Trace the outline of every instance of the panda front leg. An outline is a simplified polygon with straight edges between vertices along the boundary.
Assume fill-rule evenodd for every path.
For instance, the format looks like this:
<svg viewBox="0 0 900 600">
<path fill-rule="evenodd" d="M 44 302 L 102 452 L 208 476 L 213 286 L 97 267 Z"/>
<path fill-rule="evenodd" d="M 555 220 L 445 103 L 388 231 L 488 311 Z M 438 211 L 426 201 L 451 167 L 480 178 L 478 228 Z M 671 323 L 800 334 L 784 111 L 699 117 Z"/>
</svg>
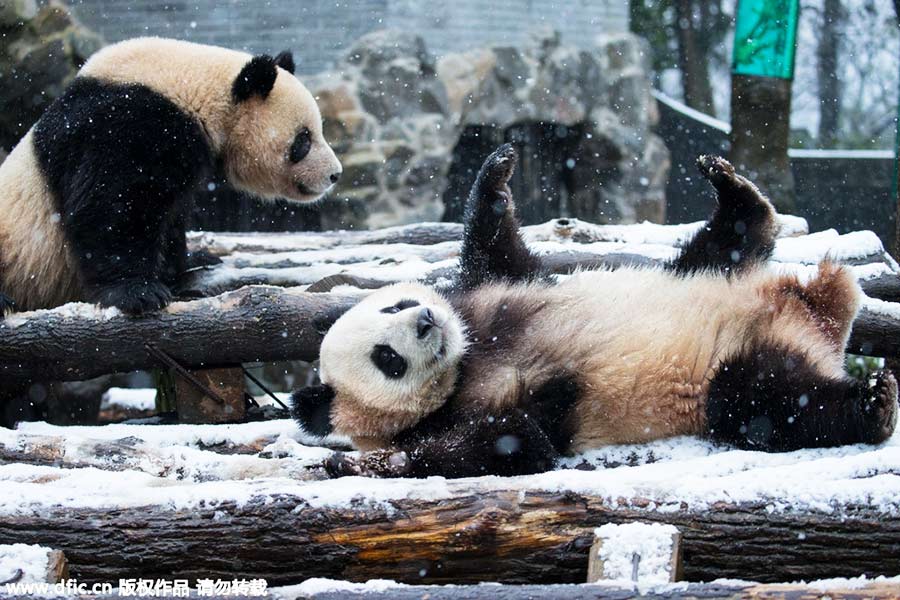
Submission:
<svg viewBox="0 0 900 600">
<path fill-rule="evenodd" d="M 510 476 L 537 473 L 552 469 L 560 457 L 548 435 L 535 420 L 519 409 L 508 409 L 490 414 L 486 413 L 462 417 L 445 429 L 429 432 L 410 430 L 395 441 L 394 448 L 361 453 L 357 458 L 338 453 L 326 462 L 326 469 L 332 477 L 351 475 L 385 478 L 442 476 L 449 478 L 471 477 L 485 475 Z"/>
<path fill-rule="evenodd" d="M 749 348 L 720 365 L 710 383 L 706 409 L 708 435 L 711 440 L 726 443 L 741 448 L 777 452 L 813 447 L 827 447 L 858 443 L 875 444 L 883 442 L 893 434 L 897 420 L 897 382 L 890 372 L 884 371 L 867 381 L 859 381 L 849 377 L 836 378 L 823 375 L 804 354 L 772 344 L 760 344 Z"/>
<path fill-rule="evenodd" d="M 77 208 L 66 212 L 64 222 L 67 235 L 78 261 L 88 300 L 95 302 L 103 306 L 116 307 L 128 314 L 138 315 L 157 310 L 167 305 L 172 297 L 170 289 L 162 280 L 164 265 L 164 228 L 177 197 L 148 185 L 132 185 L 116 193 L 110 192 L 93 196 L 89 202 L 73 203 Z"/>
<path fill-rule="evenodd" d="M 767 260 L 773 251 L 778 228 L 774 207 L 753 183 L 737 173 L 729 162 L 722 157 L 703 155 L 698 158 L 697 165 L 700 172 L 713 186 L 717 193 L 717 205 L 710 219 L 680 252 L 676 259 L 669 264 L 669 268 L 679 274 L 689 274 L 704 271 L 716 271 L 726 274 L 738 274 Z"/>
<path fill-rule="evenodd" d="M 464 290 L 472 289 L 492 280 L 503 280 L 512 281 L 526 279 L 540 270 L 540 261 L 528 249 L 519 232 L 519 226 L 514 213 L 514 205 L 509 182 L 514 172 L 517 161 L 517 153 L 511 144 L 505 144 L 492 153 L 484 162 L 469 195 L 464 220 L 464 233 L 460 257 L 460 272 L 456 282 L 458 287 Z"/>
</svg>

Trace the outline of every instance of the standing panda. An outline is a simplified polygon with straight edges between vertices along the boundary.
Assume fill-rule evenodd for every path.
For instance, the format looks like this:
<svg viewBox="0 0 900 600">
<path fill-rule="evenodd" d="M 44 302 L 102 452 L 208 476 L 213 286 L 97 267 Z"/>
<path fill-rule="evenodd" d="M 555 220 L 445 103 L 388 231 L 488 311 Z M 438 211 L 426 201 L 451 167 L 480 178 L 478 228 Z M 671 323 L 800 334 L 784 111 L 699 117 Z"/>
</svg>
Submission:
<svg viewBox="0 0 900 600">
<path fill-rule="evenodd" d="M 86 300 L 138 314 L 164 307 L 171 299 L 171 289 L 186 268 L 185 223 L 193 190 L 215 169 L 219 168 L 234 187 L 262 197 L 283 197 L 305 202 L 317 200 L 337 182 L 342 166 L 323 137 L 320 112 L 310 92 L 293 76 L 294 64 L 290 53 L 254 56 L 222 48 L 157 38 L 142 38 L 111 45 L 96 53 L 0 166 L 0 316 L 15 307 L 21 310 L 49 307 L 76 300 Z"/>
<path fill-rule="evenodd" d="M 473 476 L 525 474 L 550 469 L 561 455 L 611 444 L 639 443 L 670 436 L 699 435 L 741 448 L 778 451 L 856 443 L 879 444 L 893 433 L 897 414 L 897 382 L 887 371 L 864 383 L 845 375 L 843 351 L 860 302 L 860 290 L 848 269 L 823 261 L 816 276 L 803 284 L 796 276 L 768 273 L 762 265 L 773 250 L 777 227 L 773 208 L 761 193 L 722 158 L 700 157 L 699 167 L 718 192 L 718 205 L 711 219 L 665 268 L 635 267 L 578 271 L 557 285 L 540 276 L 540 260 L 529 252 L 519 234 L 508 184 L 517 156 L 508 145 L 487 158 L 469 197 L 458 282 L 445 293 L 417 284 L 398 284 L 374 292 L 335 321 L 321 344 L 321 385 L 298 390 L 293 397 L 293 415 L 308 432 L 347 434 L 364 453 L 358 459 L 340 455 L 327 465 L 332 474 Z"/>
</svg>

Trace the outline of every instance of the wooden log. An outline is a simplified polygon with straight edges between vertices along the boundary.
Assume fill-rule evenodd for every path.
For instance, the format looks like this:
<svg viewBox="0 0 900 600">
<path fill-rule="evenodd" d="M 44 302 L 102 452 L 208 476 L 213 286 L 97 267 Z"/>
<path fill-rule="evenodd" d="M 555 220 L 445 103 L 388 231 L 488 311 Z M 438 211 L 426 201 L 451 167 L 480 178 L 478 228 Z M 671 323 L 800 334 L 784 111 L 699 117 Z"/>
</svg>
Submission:
<svg viewBox="0 0 900 600">
<path fill-rule="evenodd" d="M 283 287 L 310 286 L 310 291 L 325 291 L 318 286 L 319 282 L 333 278 L 343 278 L 360 282 L 357 286 L 366 289 L 379 287 L 372 282 L 379 282 L 383 285 L 409 279 L 409 271 L 401 269 L 382 268 L 378 279 L 369 275 L 372 270 L 371 265 L 350 264 L 334 266 L 335 273 L 322 278 L 323 265 L 310 265 L 282 268 L 259 267 L 242 269 L 219 267 L 197 272 L 181 291 L 187 297 L 208 297 L 235 290 L 248 285 L 271 285 Z M 616 251 L 604 254 L 583 251 L 575 246 L 570 250 L 543 254 L 542 261 L 552 273 L 568 273 L 577 268 L 586 268 L 660 265 L 664 261 L 637 253 Z M 859 280 L 865 292 L 872 297 L 892 301 L 900 301 L 900 275 L 886 273 L 875 278 Z M 417 267 L 422 282 L 431 282 L 452 278 L 456 272 L 456 268 L 435 264 L 422 269 Z M 866 257 L 844 261 L 851 266 L 883 264 L 886 270 L 891 268 L 880 253 Z M 439 256 L 441 260 L 456 258 L 454 253 Z"/>
<path fill-rule="evenodd" d="M 87 379 L 111 372 L 121 372 L 163 366 L 144 347 L 148 343 L 166 352 L 185 366 L 195 368 L 281 360 L 315 360 L 322 337 L 335 313 L 347 309 L 357 301 L 355 297 L 306 293 L 296 290 L 257 286 L 244 288 L 214 298 L 174 303 L 162 312 L 142 317 L 132 317 L 86 304 L 70 304 L 58 309 L 11 315 L 0 326 L 0 386 L 9 386 L 24 380 L 74 380 Z"/>
<path fill-rule="evenodd" d="M 322 448 L 320 460 L 299 460 L 293 457 L 264 457 L 247 455 L 252 448 L 258 454 L 275 439 L 258 440 L 243 449 L 248 453 L 219 453 L 198 448 L 179 446 L 156 447 L 134 437 L 115 440 L 100 440 L 19 434 L 7 443 L 0 441 L 0 464 L 5 462 L 59 467 L 72 469 L 91 467 L 109 471 L 138 471 L 158 477 L 167 477 L 180 480 L 215 481 L 238 480 L 266 477 L 282 477 L 294 480 L 316 480 L 328 478 L 321 466 L 329 451 Z"/>
<path fill-rule="evenodd" d="M 213 298 L 171 304 L 164 312 L 137 318 L 111 313 L 89 305 L 68 305 L 58 309 L 13 315 L 0 324 L 0 386 L 13 386 L 29 380 L 73 380 L 86 379 L 108 373 L 155 368 L 160 364 L 144 347 L 148 343 L 164 350 L 186 367 L 199 368 L 242 363 L 287 360 L 315 361 L 323 335 L 332 319 L 356 303 L 359 297 L 330 294 L 314 294 L 274 287 L 251 286 Z M 874 356 L 900 356 L 900 319 L 864 308 L 855 322 L 849 346 L 852 351 Z"/>
<path fill-rule="evenodd" d="M 683 576 L 683 563 L 681 549 L 681 535 L 677 528 L 662 523 L 650 525 L 643 523 L 631 523 L 620 525 L 606 525 L 594 531 L 594 540 L 589 552 L 587 583 L 594 583 L 604 580 L 629 580 L 636 583 L 673 582 L 681 580 Z M 616 556 L 622 549 L 616 550 L 615 546 L 624 542 L 633 547 L 635 540 L 645 540 L 645 548 L 650 548 L 646 557 L 638 551 L 634 552 L 628 562 L 627 572 L 622 572 L 621 556 Z M 656 548 L 646 542 L 654 540 L 658 543 Z M 604 556 L 604 548 L 609 548 L 611 555 Z M 656 557 L 652 556 L 655 551 Z"/>
<path fill-rule="evenodd" d="M 684 578 L 695 581 L 729 577 L 768 582 L 900 573 L 900 516 L 866 506 L 846 506 L 838 512 L 771 512 L 759 504 L 718 504 L 702 510 L 659 511 L 638 507 L 640 500 L 612 505 L 601 498 L 575 493 L 547 493 L 482 486 L 474 479 L 446 483 L 453 493 L 438 501 L 408 499 L 334 506 L 310 506 L 304 499 L 286 494 L 260 497 L 239 503 L 225 502 L 181 508 L 167 506 L 77 507 L 45 506 L 0 518 L 0 542 L 51 544 L 67 553 L 72 576 L 84 582 L 116 581 L 120 578 L 265 578 L 271 586 L 296 583 L 315 576 L 360 581 L 383 577 L 409 583 L 474 583 L 484 581 L 515 583 L 575 583 L 585 581 L 593 531 L 598 525 L 636 521 L 672 523 L 683 532 Z"/>
<path fill-rule="evenodd" d="M 310 600 L 335 600 L 339 598 L 357 598 L 367 600 L 480 600 L 489 595 L 493 600 L 555 600 L 562 598 L 569 600 L 628 600 L 638 597 L 645 600 L 844 600 L 895 600 L 900 594 L 900 584 L 874 582 L 860 587 L 838 582 L 828 585 L 780 584 L 694 583 L 669 586 L 630 588 L 619 585 L 573 585 L 565 586 L 543 585 L 515 585 L 493 586 L 486 589 L 482 586 L 422 586 L 375 588 L 354 590 L 338 584 L 333 591 L 323 591 L 301 596 Z M 294 590 L 285 588 L 282 597 L 289 596 Z M 274 597 L 279 597 L 279 587 L 272 590 Z"/>
<path fill-rule="evenodd" d="M 630 600 L 637 597 L 645 600 L 895 600 L 900 594 L 900 585 L 893 582 L 871 582 L 863 585 L 839 582 L 813 585 L 799 584 L 768 584 L 727 582 L 701 583 L 683 583 L 673 586 L 631 588 L 618 585 L 493 585 L 487 588 L 479 585 L 415 586 L 392 586 L 378 582 L 371 587 L 361 586 L 355 588 L 343 582 L 335 581 L 328 584 L 276 587 L 269 587 L 263 595 L 228 595 L 232 600 L 284 600 L 289 597 L 307 600 L 482 600 L 488 596 L 494 600 L 557 600 L 561 598 L 568 600 Z M 96 600 L 120 600 L 122 596 L 98 594 L 89 596 Z"/>
<path fill-rule="evenodd" d="M 344 231 L 281 233 L 235 233 L 191 232 L 187 235 L 190 251 L 205 251 L 216 256 L 225 256 L 235 253 L 269 254 L 304 250 L 323 249 L 352 245 L 397 244 L 429 245 L 462 239 L 463 227 L 461 223 L 421 223 L 364 231 Z M 541 224 L 522 227 L 523 233 L 529 241 L 571 241 L 583 243 L 603 241 L 621 241 L 634 238 L 639 231 L 651 232 L 655 240 L 665 240 L 671 245 L 677 245 L 702 226 L 702 222 L 677 225 L 642 224 L 638 225 L 599 225 L 572 218 L 557 218 Z M 779 215 L 779 237 L 794 237 L 808 233 L 808 226 L 803 218 Z"/>
</svg>

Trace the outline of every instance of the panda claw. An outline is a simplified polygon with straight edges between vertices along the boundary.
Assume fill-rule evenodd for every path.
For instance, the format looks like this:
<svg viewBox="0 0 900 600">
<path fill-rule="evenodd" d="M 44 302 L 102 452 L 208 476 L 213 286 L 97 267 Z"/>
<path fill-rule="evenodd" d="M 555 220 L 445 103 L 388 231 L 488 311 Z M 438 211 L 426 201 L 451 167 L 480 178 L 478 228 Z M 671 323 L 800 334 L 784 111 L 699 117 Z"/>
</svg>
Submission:
<svg viewBox="0 0 900 600">
<path fill-rule="evenodd" d="M 700 172 L 717 189 L 730 185 L 741 185 L 741 178 L 736 174 L 733 165 L 721 156 L 709 155 L 700 155 L 697 160 L 697 165 Z"/>
<path fill-rule="evenodd" d="M 863 398 L 862 413 L 868 427 L 868 443 L 880 443 L 890 438 L 896 427 L 898 416 L 898 384 L 896 379 L 890 371 L 884 370 L 876 374 L 874 380 L 870 385 L 869 393 Z"/>
<path fill-rule="evenodd" d="M 119 282 L 114 285 L 100 288 L 92 294 L 94 301 L 105 307 L 116 307 L 126 314 L 138 316 L 159 310 L 169 304 L 172 299 L 172 293 L 168 287 L 158 280 L 142 281 L 129 280 L 123 282 Z"/>
<path fill-rule="evenodd" d="M 330 478 L 338 478 L 346 476 L 357 476 L 361 475 L 361 471 L 360 467 L 352 457 L 348 456 L 342 452 L 336 452 L 325 460 L 324 465 L 325 470 Z"/>
<path fill-rule="evenodd" d="M 517 162 L 517 153 L 512 144 L 504 144 L 492 153 L 485 161 L 482 168 L 481 175 L 482 183 L 494 190 L 500 190 L 507 185 L 515 170 Z"/>
</svg>

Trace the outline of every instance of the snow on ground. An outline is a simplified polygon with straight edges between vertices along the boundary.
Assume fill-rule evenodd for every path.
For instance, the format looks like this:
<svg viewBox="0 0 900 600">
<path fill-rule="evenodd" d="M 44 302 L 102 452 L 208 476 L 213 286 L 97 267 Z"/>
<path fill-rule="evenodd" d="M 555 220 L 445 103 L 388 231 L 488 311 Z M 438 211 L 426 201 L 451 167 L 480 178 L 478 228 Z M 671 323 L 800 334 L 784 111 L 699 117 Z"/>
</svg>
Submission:
<svg viewBox="0 0 900 600">
<path fill-rule="evenodd" d="M 595 529 L 594 535 L 602 541 L 598 554 L 603 566 L 603 579 L 633 581 L 643 584 L 663 584 L 672 581 L 672 551 L 678 529 L 672 525 L 635 522 L 624 524 L 607 524 Z"/>
<path fill-rule="evenodd" d="M 50 548 L 37 545 L 19 544 L 10 544 L 8 545 L 0 545 L 0 582 L 5 582 L 14 579 L 23 584 L 45 582 L 47 577 Z"/>
<path fill-rule="evenodd" d="M 601 497 L 612 506 L 628 506 L 632 499 L 648 499 L 652 510 L 702 509 L 716 503 L 762 502 L 770 511 L 801 510 L 839 511 L 844 504 L 862 504 L 887 513 L 900 511 L 900 432 L 882 446 L 854 445 L 831 449 L 813 449 L 774 454 L 719 448 L 691 437 L 675 438 L 638 446 L 610 447 L 568 459 L 559 471 L 515 478 L 481 477 L 480 486 L 484 490 L 568 491 Z M 93 468 L 71 469 L 8 463 L 0 467 L 0 507 L 0 514 L 15 514 L 54 507 L 136 507 L 154 503 L 186 508 L 230 502 L 241 503 L 282 494 L 291 495 L 315 507 L 344 507 L 358 501 L 389 505 L 390 501 L 404 499 L 438 500 L 465 492 L 471 481 L 432 477 L 425 480 L 376 480 L 351 477 L 321 481 L 303 481 L 288 477 L 242 475 L 242 479 L 210 481 L 202 477 L 184 479 L 131 470 L 112 472 Z M 159 445 L 236 442 L 247 442 L 266 436 L 279 438 L 283 453 L 273 452 L 276 456 L 298 456 L 298 460 L 323 460 L 328 451 L 300 444 L 304 437 L 290 420 L 233 425 L 174 425 L 170 426 L 112 425 L 101 427 L 56 427 L 40 423 L 23 424 L 17 432 L 0 431 L 0 443 L 15 443 L 15 433 L 105 439 L 136 437 Z M 214 461 L 207 468 L 232 472 Z"/>
<path fill-rule="evenodd" d="M 107 390 L 103 395 L 101 401 L 101 410 L 106 410 L 115 407 L 124 409 L 146 411 L 155 409 L 155 405 L 156 389 L 134 389 L 113 387 Z"/>
<path fill-rule="evenodd" d="M 484 588 L 484 596 L 502 595 L 503 584 L 490 583 L 462 586 L 411 586 L 391 580 L 375 579 L 362 583 L 322 578 L 312 578 L 296 585 L 270 588 L 269 592 L 275 597 L 287 600 L 299 597 L 313 597 L 318 594 L 341 592 L 352 595 L 377 594 L 381 597 L 398 588 L 412 588 L 424 598 L 429 597 L 429 591 L 437 590 L 447 587 L 470 589 L 477 588 Z M 797 585 L 807 585 L 815 590 L 823 593 L 837 590 L 859 590 L 871 585 L 900 585 L 900 576 L 871 578 L 862 576 L 853 578 L 840 578 L 779 584 L 770 584 L 775 589 L 783 589 L 786 593 L 795 590 Z M 629 581 L 602 581 L 589 584 L 558 584 L 542 587 L 558 589 L 560 598 L 567 597 L 574 589 L 586 587 L 590 588 L 605 587 L 634 590 L 644 594 L 661 594 L 682 592 L 689 588 L 687 582 L 664 583 L 645 585 L 637 585 Z M 708 583 L 715 585 L 739 588 L 755 586 L 760 584 L 753 582 L 729 579 L 718 579 Z"/>
</svg>

